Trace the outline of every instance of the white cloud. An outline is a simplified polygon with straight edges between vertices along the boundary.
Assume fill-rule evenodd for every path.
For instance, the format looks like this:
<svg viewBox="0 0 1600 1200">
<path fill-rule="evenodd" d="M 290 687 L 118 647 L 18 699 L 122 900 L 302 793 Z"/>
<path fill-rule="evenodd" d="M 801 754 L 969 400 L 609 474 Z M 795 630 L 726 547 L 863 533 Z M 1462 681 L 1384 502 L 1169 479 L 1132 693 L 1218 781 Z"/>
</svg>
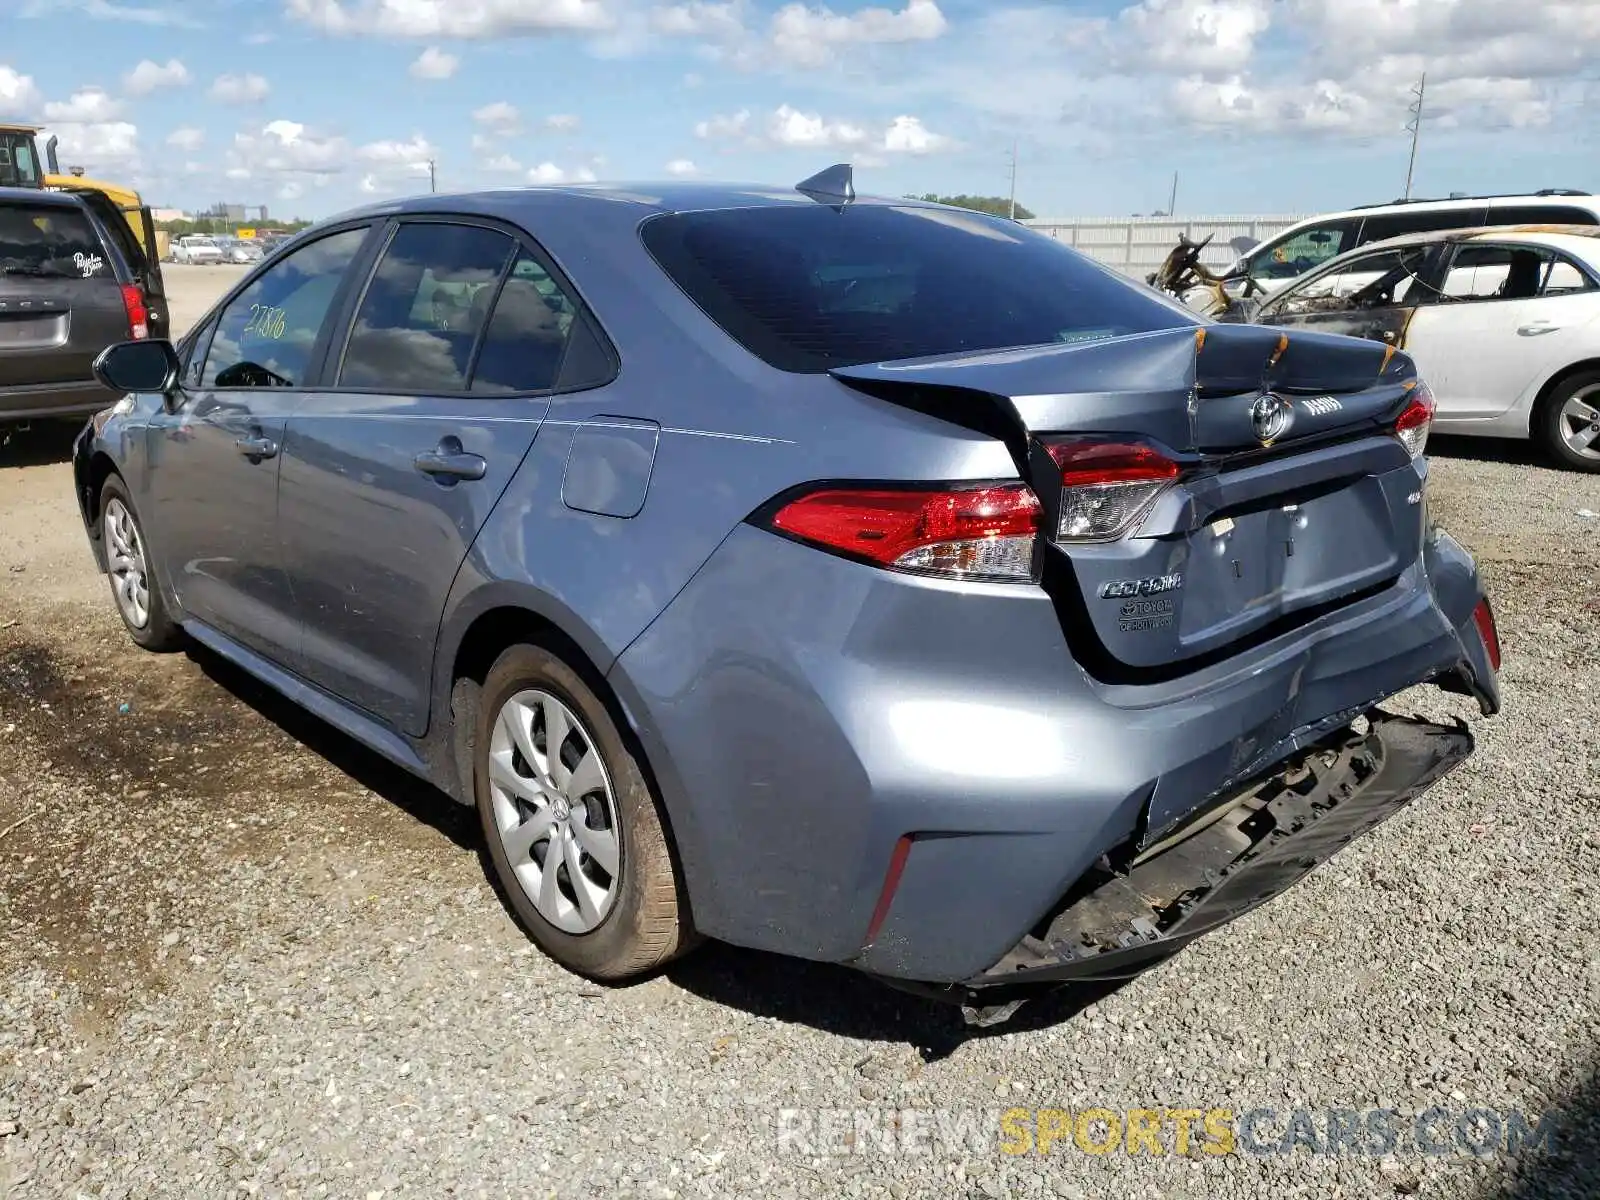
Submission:
<svg viewBox="0 0 1600 1200">
<path fill-rule="evenodd" d="M 907 115 L 895 117 L 884 135 L 882 148 L 889 153 L 902 153 L 917 156 L 944 151 L 954 147 L 953 139 L 928 130 L 919 118 Z"/>
<path fill-rule="evenodd" d="M 773 16 L 770 31 L 771 45 L 780 57 L 800 65 L 818 65 L 827 61 L 838 46 L 854 43 L 894 43 L 932 40 L 944 34 L 949 25 L 935 0 L 907 0 L 904 9 L 895 10 L 879 7 L 867 7 L 846 15 L 837 14 L 825 7 L 810 7 L 801 3 L 788 3 Z"/>
<path fill-rule="evenodd" d="M 513 157 L 502 153 L 488 159 L 482 163 L 482 168 L 489 172 L 500 174 L 513 174 L 520 173 L 523 169 L 521 163 Z"/>
<path fill-rule="evenodd" d="M 527 171 L 527 178 L 530 183 L 546 185 L 592 182 L 596 179 L 595 173 L 589 167 L 563 168 L 551 162 L 543 162 Z"/>
<path fill-rule="evenodd" d="M 414 171 L 426 173 L 428 161 L 436 156 L 436 149 L 421 134 L 415 134 L 407 141 L 386 140 L 365 144 L 357 149 L 356 154 L 363 161 L 387 168 L 401 167 Z"/>
<path fill-rule="evenodd" d="M 829 119 L 816 112 L 805 112 L 785 103 L 770 114 L 758 132 L 753 129 L 751 113 L 746 109 L 731 115 L 721 115 L 699 122 L 694 128 L 695 135 L 703 140 L 743 142 L 748 145 L 817 149 L 846 149 L 860 152 L 875 151 L 890 154 L 924 155 L 952 149 L 958 144 L 953 139 L 929 130 L 917 116 L 905 115 L 897 116 L 879 131 L 855 121 Z"/>
<path fill-rule="evenodd" d="M 1249 65 L 1257 39 L 1269 29 L 1274 0 L 1146 0 L 1122 11 L 1119 32 L 1127 36 L 1131 44 L 1125 49 L 1130 66 L 1136 66 L 1139 73 L 1154 73 L 1153 68 L 1207 76 L 1236 74 Z"/>
<path fill-rule="evenodd" d="M 672 160 L 665 164 L 665 170 L 668 175 L 679 178 L 693 177 L 699 173 L 697 166 L 692 160 L 680 158 Z"/>
<path fill-rule="evenodd" d="M 287 0 L 287 14 L 329 34 L 366 34 L 398 37 L 484 39 L 563 31 L 603 31 L 615 24 L 604 0 Z"/>
<path fill-rule="evenodd" d="M 242 75 L 223 74 L 217 77 L 210 90 L 210 97 L 219 103 L 240 105 L 258 103 L 270 94 L 270 86 L 261 75 L 247 73 Z"/>
<path fill-rule="evenodd" d="M 91 18 L 114 20 L 156 27 L 198 28 L 200 23 L 177 6 L 159 6 L 133 3 L 128 0 L 30 0 L 22 9 L 21 16 L 28 18 L 60 16 L 67 9 L 80 12 Z"/>
<path fill-rule="evenodd" d="M 414 78 L 429 80 L 443 80 L 451 78 L 455 73 L 459 65 L 459 58 L 430 45 L 411 63 L 409 71 Z"/>
<path fill-rule="evenodd" d="M 301 123 L 280 119 L 267 123 L 254 133 L 243 132 L 236 134 L 231 149 L 232 165 L 229 178 L 248 178 L 258 174 L 301 174 L 316 175 L 337 174 L 347 169 L 351 161 L 351 150 L 345 139 L 337 136 L 319 136 Z"/>
<path fill-rule="evenodd" d="M 137 126 L 125 121 L 93 122 L 52 122 L 43 137 L 54 135 L 59 138 L 58 157 L 63 169 L 73 166 L 84 166 L 90 176 L 104 175 L 110 171 L 124 171 L 137 161 L 139 154 Z"/>
<path fill-rule="evenodd" d="M 302 196 L 304 191 L 303 187 L 299 182 L 291 180 L 283 184 L 279 189 L 277 193 L 278 198 L 288 201 L 292 201 Z"/>
<path fill-rule="evenodd" d="M 103 90 L 96 88 L 89 88 L 72 94 L 67 102 L 51 102 L 44 105 L 43 111 L 45 120 L 51 123 L 100 123 L 114 120 L 121 115 L 122 105 L 113 99 Z"/>
<path fill-rule="evenodd" d="M 8 66 L 0 65 L 0 116 L 11 117 L 26 117 L 36 111 L 40 99 L 39 92 L 31 76 L 25 75 Z"/>
<path fill-rule="evenodd" d="M 694 128 L 695 136 L 705 140 L 726 140 L 746 136 L 751 118 L 751 113 L 747 110 L 742 110 L 732 115 L 718 115 L 697 123 Z"/>
<path fill-rule="evenodd" d="M 202 130 L 192 127 L 180 127 L 169 134 L 165 140 L 167 145 L 183 151 L 192 152 L 198 150 L 205 140 L 205 135 Z"/>
<path fill-rule="evenodd" d="M 692 0 L 688 3 L 668 5 L 654 9 L 651 14 L 651 25 L 657 32 L 672 36 L 697 37 L 720 40 L 733 39 L 743 34 L 744 26 L 739 2 L 708 2 L 704 0 Z"/>
<path fill-rule="evenodd" d="M 472 114 L 473 120 L 479 124 L 496 130 L 507 131 L 515 130 L 520 125 L 520 115 L 516 107 L 506 101 L 497 101 L 476 109 Z"/>
<path fill-rule="evenodd" d="M 472 133 L 470 140 L 470 144 L 473 151 L 480 153 L 495 152 L 499 145 L 497 138 L 478 133 Z"/>
<path fill-rule="evenodd" d="M 129 95 L 140 96 L 189 84 L 191 76 L 181 60 L 171 58 L 164 65 L 148 59 L 142 60 L 122 78 L 124 89 Z"/>
<path fill-rule="evenodd" d="M 554 114 L 544 118 L 542 124 L 548 130 L 558 132 L 569 133 L 578 129 L 581 123 L 580 119 L 577 115 L 569 114 Z"/>
</svg>

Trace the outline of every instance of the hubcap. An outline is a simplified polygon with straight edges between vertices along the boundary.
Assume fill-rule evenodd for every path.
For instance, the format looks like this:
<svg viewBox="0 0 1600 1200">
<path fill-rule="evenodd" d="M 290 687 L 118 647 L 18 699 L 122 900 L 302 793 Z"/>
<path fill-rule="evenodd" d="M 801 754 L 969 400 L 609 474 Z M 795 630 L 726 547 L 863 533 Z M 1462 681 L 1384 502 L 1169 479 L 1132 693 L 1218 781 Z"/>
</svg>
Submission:
<svg viewBox="0 0 1600 1200">
<path fill-rule="evenodd" d="M 1579 391 L 1564 403 L 1560 414 L 1558 433 L 1573 452 L 1584 458 L 1600 459 L 1600 383 Z"/>
<path fill-rule="evenodd" d="M 527 689 L 509 698 L 494 718 L 489 749 L 489 783 L 496 828 L 510 867 L 526 895 L 545 920 L 571 934 L 589 933 L 603 922 L 615 902 L 620 871 L 620 843 L 615 793 L 605 765 L 588 729 L 568 705 L 547 692 Z"/>
<path fill-rule="evenodd" d="M 143 629 L 149 620 L 149 596 L 146 558 L 137 527 L 130 512 L 120 499 L 112 498 L 103 515 L 108 548 L 108 569 L 119 609 L 131 626 Z"/>
</svg>

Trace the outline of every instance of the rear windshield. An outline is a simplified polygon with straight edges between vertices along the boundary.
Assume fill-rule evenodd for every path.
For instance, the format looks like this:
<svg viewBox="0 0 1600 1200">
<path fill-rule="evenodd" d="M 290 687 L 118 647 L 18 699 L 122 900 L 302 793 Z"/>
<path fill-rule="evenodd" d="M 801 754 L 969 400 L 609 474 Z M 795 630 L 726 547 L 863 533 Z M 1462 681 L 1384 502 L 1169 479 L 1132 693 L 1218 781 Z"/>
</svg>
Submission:
<svg viewBox="0 0 1600 1200">
<path fill-rule="evenodd" d="M 1150 289 L 1121 277 L 1054 240 L 1013 222 L 960 211 L 867 205 L 839 210 L 818 203 L 792 208 L 768 207 L 673 214 L 649 219 L 641 229 L 646 247 L 669 276 L 735 340 L 773 366 L 793 372 L 816 372 L 863 363 L 1061 342 L 1076 342 L 1197 324 L 1199 317 Z"/>
<path fill-rule="evenodd" d="M 83 212 L 73 207 L 52 205 L 0 204 L 0 274 L 7 274 L 88 278 L 112 277 L 112 270 L 96 232 Z"/>
</svg>

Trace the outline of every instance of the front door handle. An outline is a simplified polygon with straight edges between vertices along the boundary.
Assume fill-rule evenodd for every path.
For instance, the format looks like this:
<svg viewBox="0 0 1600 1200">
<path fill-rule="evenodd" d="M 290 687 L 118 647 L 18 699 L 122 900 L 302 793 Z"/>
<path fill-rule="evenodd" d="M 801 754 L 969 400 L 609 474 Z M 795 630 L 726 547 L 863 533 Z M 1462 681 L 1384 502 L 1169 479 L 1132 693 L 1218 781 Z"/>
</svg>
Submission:
<svg viewBox="0 0 1600 1200">
<path fill-rule="evenodd" d="M 459 441 L 454 438 L 445 438 L 435 450 L 416 455 L 413 461 L 416 469 L 443 482 L 450 480 L 480 480 L 485 476 L 487 468 L 486 458 L 464 451 Z"/>
<path fill-rule="evenodd" d="M 240 437 L 235 443 L 240 453 L 249 458 L 258 460 L 272 458 L 277 455 L 279 448 L 276 442 L 264 436 Z"/>
<path fill-rule="evenodd" d="M 1520 336 L 1532 336 L 1559 331 L 1560 326 L 1548 321 L 1537 321 L 1520 326 L 1517 331 Z"/>
</svg>

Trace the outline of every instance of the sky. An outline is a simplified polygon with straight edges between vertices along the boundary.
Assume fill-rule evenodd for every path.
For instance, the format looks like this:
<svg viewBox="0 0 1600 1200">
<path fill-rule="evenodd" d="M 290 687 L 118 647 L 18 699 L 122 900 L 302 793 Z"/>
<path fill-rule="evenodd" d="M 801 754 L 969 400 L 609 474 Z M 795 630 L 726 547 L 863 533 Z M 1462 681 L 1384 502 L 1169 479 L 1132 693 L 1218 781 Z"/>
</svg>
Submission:
<svg viewBox="0 0 1600 1200">
<path fill-rule="evenodd" d="M 60 137 L 61 163 L 137 187 L 151 205 L 191 208 L 219 201 L 266 205 L 274 216 L 322 217 L 374 198 L 428 191 L 431 159 L 440 191 L 524 183 L 693 177 L 789 185 L 837 161 L 852 161 L 861 193 L 1009 194 L 1015 146 L 1016 198 L 1041 216 L 1118 216 L 1166 209 L 1176 173 L 1178 214 L 1306 214 L 1397 197 L 1405 186 L 1413 89 L 1427 72 L 1415 195 L 1600 187 L 1600 0 L 909 0 L 260 0 L 0 0 L 0 117 L 43 124 Z"/>
</svg>

